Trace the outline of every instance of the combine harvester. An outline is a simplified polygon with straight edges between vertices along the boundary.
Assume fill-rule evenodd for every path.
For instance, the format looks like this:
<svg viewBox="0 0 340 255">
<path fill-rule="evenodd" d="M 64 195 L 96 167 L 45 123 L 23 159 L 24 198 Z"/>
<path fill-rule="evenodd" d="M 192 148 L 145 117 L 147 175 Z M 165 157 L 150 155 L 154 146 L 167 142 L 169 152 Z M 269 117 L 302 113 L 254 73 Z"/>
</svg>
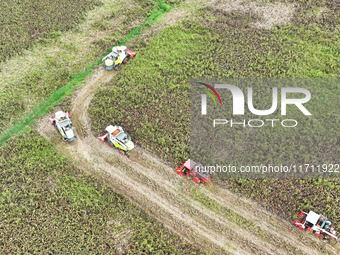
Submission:
<svg viewBox="0 0 340 255">
<path fill-rule="evenodd" d="M 120 150 L 121 155 L 125 154 L 134 149 L 134 144 L 131 139 L 129 135 L 125 132 L 121 126 L 116 126 L 110 125 L 105 129 L 105 133 L 101 136 L 97 138 L 103 142 L 107 142 L 110 147 L 114 147 Z"/>
<path fill-rule="evenodd" d="M 104 61 L 105 61 L 106 70 L 113 70 L 111 69 L 119 70 L 119 68 L 123 63 L 125 64 L 132 58 L 137 54 L 131 50 L 127 49 L 127 47 L 125 46 L 117 46 L 112 48 L 112 52 L 110 53 L 101 60 Z"/>
<path fill-rule="evenodd" d="M 308 212 L 310 213 L 303 212 L 299 212 L 297 218 L 293 223 L 294 225 L 298 226 L 301 230 L 305 230 L 308 232 L 313 232 L 317 237 L 334 242 L 338 241 L 337 240 L 336 232 L 330 221 L 324 216 L 316 213 L 312 211 Z"/>
<path fill-rule="evenodd" d="M 188 159 L 185 163 L 181 164 L 175 171 L 179 174 L 188 178 L 186 179 L 191 179 L 197 183 L 203 183 L 205 184 L 211 181 L 211 173 L 207 172 L 201 163 L 197 163 L 190 159 Z"/>
<path fill-rule="evenodd" d="M 74 140 L 75 140 L 75 132 L 70 118 L 70 114 L 67 112 L 59 111 L 55 113 L 55 114 L 50 120 L 51 124 L 58 130 L 63 137 L 65 141 L 69 141 L 70 142 Z"/>
</svg>

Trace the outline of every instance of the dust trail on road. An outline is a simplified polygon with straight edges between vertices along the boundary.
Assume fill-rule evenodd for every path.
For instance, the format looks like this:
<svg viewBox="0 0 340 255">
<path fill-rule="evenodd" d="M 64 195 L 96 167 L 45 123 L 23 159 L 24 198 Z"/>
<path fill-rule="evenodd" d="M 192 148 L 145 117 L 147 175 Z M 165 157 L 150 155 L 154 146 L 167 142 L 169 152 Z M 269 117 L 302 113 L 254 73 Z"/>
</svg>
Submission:
<svg viewBox="0 0 340 255">
<path fill-rule="evenodd" d="M 106 183 L 138 205 L 151 215 L 156 218 L 172 231 L 199 248 L 215 254 L 340 254 L 339 249 L 326 244 L 314 237 L 297 229 L 291 224 L 268 212 L 252 201 L 238 196 L 223 188 L 213 183 L 203 187 L 176 174 L 167 164 L 157 157 L 139 147 L 128 157 L 121 155 L 115 150 L 100 142 L 91 131 L 91 123 L 88 117 L 88 108 L 97 89 L 113 79 L 115 72 L 110 72 L 101 67 L 73 97 L 72 104 L 71 117 L 78 134 L 76 141 L 70 144 L 62 142 L 58 134 L 49 123 L 47 116 L 38 123 L 37 128 L 41 135 L 54 144 L 57 150 L 72 161 L 80 169 L 98 178 L 102 178 Z M 202 199 L 210 200 L 210 204 L 202 203 Z M 199 195 L 199 200 L 195 194 L 196 190 Z"/>
</svg>

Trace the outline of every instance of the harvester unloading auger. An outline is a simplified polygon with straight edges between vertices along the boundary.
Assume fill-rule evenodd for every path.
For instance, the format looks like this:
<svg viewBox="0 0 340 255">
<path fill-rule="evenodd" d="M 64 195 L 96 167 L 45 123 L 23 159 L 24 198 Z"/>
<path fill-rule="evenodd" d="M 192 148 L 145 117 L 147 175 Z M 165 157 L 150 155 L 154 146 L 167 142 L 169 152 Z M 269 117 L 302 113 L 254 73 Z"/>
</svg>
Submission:
<svg viewBox="0 0 340 255">
<path fill-rule="evenodd" d="M 107 70 L 111 70 L 113 69 L 118 70 L 121 65 L 124 64 L 125 64 L 132 58 L 136 55 L 136 53 L 129 49 L 128 50 L 126 46 L 117 46 L 112 48 L 112 52 L 110 53 L 101 60 L 104 61 L 105 61 L 105 65 Z"/>
</svg>

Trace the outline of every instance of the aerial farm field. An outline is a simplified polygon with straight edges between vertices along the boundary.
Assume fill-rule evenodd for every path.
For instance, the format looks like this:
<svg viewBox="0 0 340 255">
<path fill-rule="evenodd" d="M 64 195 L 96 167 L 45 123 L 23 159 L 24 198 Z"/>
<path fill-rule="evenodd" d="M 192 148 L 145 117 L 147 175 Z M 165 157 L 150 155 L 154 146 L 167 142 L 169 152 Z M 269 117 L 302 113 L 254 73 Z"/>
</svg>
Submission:
<svg viewBox="0 0 340 255">
<path fill-rule="evenodd" d="M 14 139 L 2 149 L 0 158 L 1 170 L 1 221 L 0 225 L 1 231 L 0 241 L 2 254 L 21 253 L 33 254 L 48 251 L 52 253 L 80 253 L 84 254 L 95 253 L 107 254 L 114 251 L 118 253 L 131 254 L 149 253 L 153 251 L 161 250 L 165 253 L 184 254 L 200 254 L 197 250 L 190 245 L 184 242 L 177 236 L 172 234 L 163 226 L 150 217 L 138 207 L 99 181 L 84 175 L 75 168 L 72 163 L 54 150 L 53 146 L 35 132 L 30 132 L 22 137 Z"/>
<path fill-rule="evenodd" d="M 14 2 L 5 0 L 1 2 L 0 79 L 0 254 L 22 253 L 127 254 L 340 254 L 339 244 L 328 243 L 295 227 L 291 222 L 300 210 L 312 210 L 329 217 L 336 229 L 340 229 L 339 179 L 232 179 L 213 178 L 207 185 L 199 185 L 176 174 L 173 170 L 190 156 L 190 78 L 338 78 L 340 67 L 339 19 L 340 5 L 338 1 L 276 0 L 203 1 L 199 0 L 125 0 L 67 1 L 57 0 L 50 4 L 43 0 Z M 340 155 L 340 135 L 333 131 L 339 129 L 340 87 L 328 87 L 324 99 L 319 96 L 322 87 L 315 86 L 309 88 L 313 95 L 310 108 L 316 116 L 323 114 L 320 109 L 326 104 L 329 109 L 324 123 L 314 122 L 306 127 L 304 140 L 295 132 L 259 130 L 245 135 L 235 131 L 229 145 L 236 148 L 230 156 L 230 163 L 272 162 L 268 155 L 288 164 L 297 159 L 299 152 L 303 151 L 307 162 L 320 157 L 332 162 L 338 160 Z M 110 124 L 120 125 L 130 134 L 136 146 L 129 156 L 122 155 L 97 139 Z M 138 54 L 117 71 L 106 71 L 101 60 L 117 44 L 124 45 Z M 77 136 L 74 142 L 64 142 L 48 119 L 58 110 L 69 111 Z M 318 128 L 318 137 L 314 139 L 306 135 Z M 291 141 L 281 145 L 282 140 Z"/>
<path fill-rule="evenodd" d="M 16 122 L 22 120 L 25 115 L 31 113 L 38 103 L 49 98 L 48 106 L 60 100 L 60 93 L 70 94 L 75 86 L 79 86 L 83 77 L 88 74 L 91 68 L 96 62 L 110 47 L 112 43 L 116 43 L 146 19 L 149 12 L 155 7 L 155 3 L 151 1 L 128 1 L 114 2 L 108 1 L 105 5 L 101 5 L 87 15 L 87 21 L 80 24 L 76 29 L 63 33 L 56 26 L 57 32 L 47 30 L 44 37 L 42 33 L 38 42 L 32 46 L 30 50 L 23 54 L 24 47 L 17 56 L 10 59 L 6 62 L 1 62 L 0 68 L 1 72 L 0 92 L 1 108 L 1 116 L 0 131 L 4 131 Z M 15 32 L 15 27 L 3 26 L 4 33 L 8 30 Z M 70 12 L 74 14 L 67 1 L 61 1 Z M 73 83 L 62 91 L 56 92 L 70 82 Z M 47 10 L 41 16 L 45 15 L 49 18 L 50 14 Z M 16 41 L 14 45 L 19 45 L 20 41 Z M 10 41 L 5 45 L 12 45 Z M 131 8 L 126 8 L 129 4 Z"/>
<path fill-rule="evenodd" d="M 313 4 L 309 1 L 303 8 L 299 9 L 289 2 L 280 6 L 288 12 L 282 12 L 282 20 L 288 19 L 284 15 L 288 16 L 293 20 L 288 24 L 281 24 L 270 29 L 258 29 L 259 19 L 256 12 L 250 15 L 239 10 L 239 6 L 226 4 L 225 10 L 221 11 L 222 0 L 195 11 L 190 10 L 191 14 L 173 26 L 164 29 L 156 36 L 148 40 L 140 38 L 132 47 L 139 52 L 139 58 L 131 63 L 132 68 L 121 70 L 113 80 L 100 88 L 93 100 L 89 110 L 94 132 L 99 133 L 103 127 L 113 120 L 124 124 L 143 147 L 152 150 L 175 166 L 189 156 L 189 139 L 190 125 L 188 125 L 190 101 L 184 99 L 189 97 L 189 80 L 193 77 L 197 78 L 214 77 L 335 77 L 339 76 L 339 36 L 335 23 L 338 5 L 332 5 L 331 1 Z M 227 180 L 232 190 L 249 195 L 268 208 L 279 212 L 288 218 L 292 218 L 302 205 L 305 210 L 315 208 L 332 217 L 338 224 L 340 217 L 338 192 L 340 187 L 339 180 L 241 180 Z M 339 136 L 327 137 L 329 129 L 338 129 L 339 117 L 333 118 L 340 107 L 339 94 L 339 87 L 330 88 L 326 101 L 315 97 L 314 114 L 318 111 L 321 103 L 336 104 L 335 108 L 329 107 L 330 113 L 326 119 L 327 125 L 319 123 L 320 139 L 325 136 L 330 140 L 326 148 L 315 149 L 314 145 L 321 141 L 303 141 L 302 145 L 308 161 L 322 152 L 331 158 L 338 159 L 340 154 L 339 147 Z M 246 141 L 248 147 L 257 148 L 252 152 L 243 147 L 230 157 L 231 161 L 251 162 L 261 158 L 262 162 L 266 160 L 270 163 L 271 159 L 262 154 L 257 146 L 266 136 L 271 135 L 275 138 L 262 145 L 264 149 L 272 147 L 272 143 L 283 146 L 281 141 L 290 141 L 282 151 L 289 151 L 292 157 L 286 161 L 294 160 L 295 155 L 299 149 L 293 141 L 300 138 L 284 131 L 272 133 L 266 130 L 255 135 L 251 133 L 248 137 L 235 137 L 229 145 L 235 147 L 235 140 L 242 144 Z M 281 20 L 274 21 L 272 15 L 278 15 L 275 11 L 271 14 L 269 9 L 275 6 L 267 5 L 268 17 L 260 27 L 273 25 Z M 311 14 L 323 9 L 328 9 L 322 22 Z M 309 88 L 316 94 L 320 88 Z M 280 157 L 280 154 L 273 154 L 273 157 Z M 303 15 L 307 19 L 302 19 L 299 15 Z"/>
</svg>

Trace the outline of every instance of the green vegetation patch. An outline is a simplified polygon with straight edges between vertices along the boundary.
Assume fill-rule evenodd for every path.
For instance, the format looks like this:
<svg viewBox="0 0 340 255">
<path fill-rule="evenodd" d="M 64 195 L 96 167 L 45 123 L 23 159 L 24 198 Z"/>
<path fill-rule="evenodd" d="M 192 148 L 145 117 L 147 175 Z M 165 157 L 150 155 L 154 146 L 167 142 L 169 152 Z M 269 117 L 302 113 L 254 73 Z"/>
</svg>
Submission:
<svg viewBox="0 0 340 255">
<path fill-rule="evenodd" d="M 80 253 L 87 254 L 91 253 L 108 254 L 118 253 L 125 254 L 198 254 L 197 250 L 191 246 L 181 241 L 179 237 L 170 233 L 165 227 L 150 217 L 126 199 L 113 191 L 105 185 L 80 172 L 65 158 L 56 152 L 50 143 L 33 131 L 11 141 L 0 149 L 0 227 L 1 231 L 0 240 L 0 254 L 23 253 Z"/>
<path fill-rule="evenodd" d="M 141 39 L 134 47 L 138 52 L 136 59 L 130 63 L 129 69 L 124 69 L 117 75 L 115 80 L 98 91 L 92 103 L 90 114 L 95 132 L 100 133 L 104 127 L 113 122 L 119 124 L 124 125 L 141 145 L 155 151 L 160 155 L 176 164 L 188 157 L 189 115 L 189 83 L 190 78 L 211 77 L 336 77 L 339 69 L 339 45 L 336 40 L 337 35 L 333 33 L 320 32 L 315 29 L 305 31 L 289 25 L 269 31 L 256 29 L 248 25 L 256 18 L 235 13 L 227 13 L 208 8 L 200 11 L 199 16 L 204 18 L 197 18 L 200 22 L 194 20 L 186 21 L 174 26 L 166 28 L 156 37 L 146 42 Z M 334 104 L 336 97 L 337 88 L 330 88 L 328 102 Z M 312 92 L 316 92 L 314 97 L 315 102 L 322 102 L 317 97 L 320 88 L 314 88 Z M 334 147 L 337 140 L 333 138 L 329 147 Z M 317 152 L 310 147 L 310 158 Z M 329 116 L 336 113 L 336 108 L 332 108 Z M 313 110 L 314 115 L 318 112 L 317 103 Z M 327 130 L 322 127 L 321 131 L 327 134 Z M 336 125 L 331 123 L 327 125 Z"/>
<path fill-rule="evenodd" d="M 33 114 L 29 114 L 24 117 L 21 121 L 17 122 L 11 127 L 4 132 L 0 137 L 0 147 L 4 144 L 12 137 L 17 134 L 21 132 L 26 132 L 30 130 L 30 126 L 34 124 L 36 120 L 44 114 L 49 113 L 50 109 L 57 105 L 62 100 L 73 92 L 76 87 L 82 85 L 84 80 L 89 73 L 93 70 L 95 64 L 91 64 L 85 71 L 80 73 L 64 86 L 57 90 L 45 100 L 39 103 L 33 110 Z M 3 113 L 6 114 L 6 112 Z"/>
</svg>

